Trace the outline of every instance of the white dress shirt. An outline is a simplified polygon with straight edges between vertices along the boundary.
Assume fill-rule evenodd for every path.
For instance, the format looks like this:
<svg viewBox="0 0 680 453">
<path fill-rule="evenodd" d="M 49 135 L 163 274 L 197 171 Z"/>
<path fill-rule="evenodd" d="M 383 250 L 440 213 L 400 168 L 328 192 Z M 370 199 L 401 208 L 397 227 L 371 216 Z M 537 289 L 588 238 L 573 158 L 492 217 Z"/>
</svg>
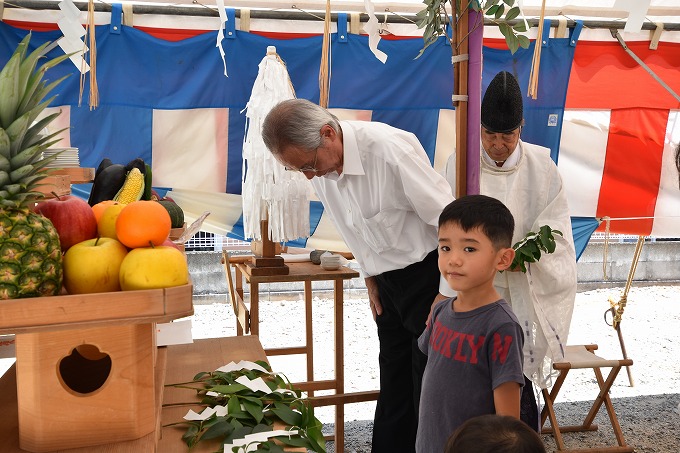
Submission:
<svg viewBox="0 0 680 453">
<path fill-rule="evenodd" d="M 336 227 L 362 268 L 364 277 L 402 268 L 420 261 L 438 246 L 437 228 L 439 216 L 445 206 L 453 200 L 451 189 L 446 180 L 434 170 L 422 146 L 414 134 L 377 122 L 341 121 L 344 151 L 342 174 L 332 173 L 312 179 L 313 186 L 326 211 L 330 214 Z"/>
</svg>

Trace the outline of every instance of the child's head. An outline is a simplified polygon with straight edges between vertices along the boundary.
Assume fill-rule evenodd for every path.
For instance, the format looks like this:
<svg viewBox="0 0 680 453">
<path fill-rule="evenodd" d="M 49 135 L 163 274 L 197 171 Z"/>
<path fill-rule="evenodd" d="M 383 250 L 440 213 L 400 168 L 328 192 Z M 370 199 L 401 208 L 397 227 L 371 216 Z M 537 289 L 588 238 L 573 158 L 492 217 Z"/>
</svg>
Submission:
<svg viewBox="0 0 680 453">
<path fill-rule="evenodd" d="M 504 204 L 493 198 L 481 195 L 473 195 L 459 198 L 446 206 L 440 215 L 438 237 L 439 242 L 438 253 L 438 263 L 439 269 L 451 288 L 459 292 L 483 287 L 492 288 L 496 272 L 506 270 L 512 263 L 515 253 L 511 246 L 514 224 L 513 216 Z"/>
<path fill-rule="evenodd" d="M 455 200 L 445 207 L 439 218 L 439 229 L 450 223 L 457 224 L 465 233 L 478 227 L 497 249 L 511 247 L 514 230 L 514 219 L 508 208 L 497 199 L 483 195 L 468 195 Z"/>
<path fill-rule="evenodd" d="M 468 420 L 455 431 L 448 440 L 445 453 L 546 453 L 545 447 L 539 435 L 525 423 L 513 417 L 490 414 L 476 417 Z"/>
</svg>

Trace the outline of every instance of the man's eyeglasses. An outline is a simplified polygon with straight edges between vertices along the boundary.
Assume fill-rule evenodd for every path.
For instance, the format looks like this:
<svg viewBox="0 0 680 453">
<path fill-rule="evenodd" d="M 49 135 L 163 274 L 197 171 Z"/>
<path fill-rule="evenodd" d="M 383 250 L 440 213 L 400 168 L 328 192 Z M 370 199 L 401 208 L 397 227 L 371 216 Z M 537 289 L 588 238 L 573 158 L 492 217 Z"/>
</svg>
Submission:
<svg viewBox="0 0 680 453">
<path fill-rule="evenodd" d="M 288 171 L 292 171 L 316 173 L 319 171 L 316 169 L 317 159 L 319 148 L 315 149 L 315 153 L 313 161 L 311 164 L 306 164 L 299 168 L 299 169 L 292 167 L 285 166 L 284 169 Z"/>
</svg>

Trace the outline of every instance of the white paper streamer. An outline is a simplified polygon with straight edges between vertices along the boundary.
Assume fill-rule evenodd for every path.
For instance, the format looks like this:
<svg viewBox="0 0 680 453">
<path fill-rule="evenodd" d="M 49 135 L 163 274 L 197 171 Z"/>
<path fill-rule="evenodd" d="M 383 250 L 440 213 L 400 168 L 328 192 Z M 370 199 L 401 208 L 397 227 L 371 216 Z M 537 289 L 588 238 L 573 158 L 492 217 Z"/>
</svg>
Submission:
<svg viewBox="0 0 680 453">
<path fill-rule="evenodd" d="M 624 28 L 624 32 L 638 33 L 641 31 L 645 18 L 647 12 L 650 6 L 651 0 L 616 0 L 613 9 L 622 9 L 629 12 L 629 15 Z"/>
<path fill-rule="evenodd" d="M 64 36 L 58 39 L 57 43 L 66 54 L 75 53 L 69 58 L 82 74 L 87 73 L 90 69 L 89 65 L 83 58 L 83 52 L 87 52 L 88 48 L 83 42 L 82 37 L 86 35 L 86 30 L 79 21 L 80 15 L 80 11 L 71 0 L 63 0 L 58 5 L 61 11 L 61 17 L 57 20 L 57 24 Z"/>
<path fill-rule="evenodd" d="M 268 217 L 270 239 L 274 242 L 282 242 L 309 237 L 309 201 L 312 190 L 311 185 L 302 173 L 293 171 L 286 171 L 266 147 L 261 136 L 262 124 L 269 111 L 278 103 L 295 97 L 286 67 L 279 59 L 273 46 L 269 46 L 266 56 L 261 60 L 257 77 L 254 83 L 250 98 L 246 106 L 246 131 L 243 147 L 243 171 L 244 179 L 242 185 L 244 237 L 260 240 L 265 232 L 260 231 L 260 222 Z"/>
<path fill-rule="evenodd" d="M 366 12 L 370 18 L 364 27 L 364 31 L 368 34 L 369 42 L 369 48 L 376 58 L 384 64 L 387 59 L 387 55 L 376 47 L 381 39 L 379 32 L 379 23 L 374 11 L 374 6 L 372 0 L 364 0 Z"/>
<path fill-rule="evenodd" d="M 220 24 L 217 36 L 216 46 L 219 50 L 223 62 L 224 70 L 224 76 L 228 77 L 226 60 L 225 56 L 225 52 L 222 46 L 222 41 L 224 37 L 224 32 L 225 24 L 228 19 L 225 9 L 224 0 L 217 0 L 216 4 L 218 11 L 220 20 Z"/>
<path fill-rule="evenodd" d="M 297 434 L 297 430 L 277 430 L 273 431 L 269 431 L 246 435 L 243 439 L 233 439 L 233 444 L 224 444 L 224 452 L 231 452 L 233 447 L 240 447 L 237 451 L 240 453 L 254 452 L 259 447 L 259 443 L 267 441 L 270 437 L 289 436 Z"/>
<path fill-rule="evenodd" d="M 247 387 L 253 391 L 260 391 L 266 394 L 272 393 L 272 391 L 267 385 L 261 377 L 251 380 L 246 376 L 241 376 L 235 380 L 236 382 L 241 384 Z"/>
<path fill-rule="evenodd" d="M 233 361 L 217 369 L 216 371 L 224 372 L 239 371 L 243 369 L 250 370 L 255 370 L 270 374 L 267 370 L 258 364 L 251 361 L 242 360 L 237 363 L 233 362 Z"/>
<path fill-rule="evenodd" d="M 208 407 L 203 410 L 200 414 L 190 409 L 184 417 L 185 420 L 194 421 L 200 421 L 205 420 L 214 414 L 218 416 L 224 416 L 228 414 L 228 410 L 226 406 L 217 406 L 213 407 Z"/>
</svg>

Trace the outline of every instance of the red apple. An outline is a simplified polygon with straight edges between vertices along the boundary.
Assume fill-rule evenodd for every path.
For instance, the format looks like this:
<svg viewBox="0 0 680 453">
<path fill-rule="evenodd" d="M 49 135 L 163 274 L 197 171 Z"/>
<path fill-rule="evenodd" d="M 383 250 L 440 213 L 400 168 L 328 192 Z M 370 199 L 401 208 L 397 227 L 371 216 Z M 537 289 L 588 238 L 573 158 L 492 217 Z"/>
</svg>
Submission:
<svg viewBox="0 0 680 453">
<path fill-rule="evenodd" d="M 36 204 L 34 211 L 50 219 L 57 231 L 59 236 L 62 252 L 66 252 L 73 245 L 83 241 L 97 237 L 97 221 L 91 206 L 84 200 L 71 194 L 42 201 Z"/>
<path fill-rule="evenodd" d="M 170 239 L 168 238 L 160 245 L 165 246 L 173 247 L 179 250 L 179 251 L 183 251 L 183 249 L 177 244 Z"/>
<path fill-rule="evenodd" d="M 64 279 L 64 286 L 70 294 L 81 294 L 120 291 L 119 275 L 121 265 L 128 252 L 127 248 L 117 240 L 105 237 L 85 240 L 74 245 L 66 252 L 63 259 Z"/>
</svg>

